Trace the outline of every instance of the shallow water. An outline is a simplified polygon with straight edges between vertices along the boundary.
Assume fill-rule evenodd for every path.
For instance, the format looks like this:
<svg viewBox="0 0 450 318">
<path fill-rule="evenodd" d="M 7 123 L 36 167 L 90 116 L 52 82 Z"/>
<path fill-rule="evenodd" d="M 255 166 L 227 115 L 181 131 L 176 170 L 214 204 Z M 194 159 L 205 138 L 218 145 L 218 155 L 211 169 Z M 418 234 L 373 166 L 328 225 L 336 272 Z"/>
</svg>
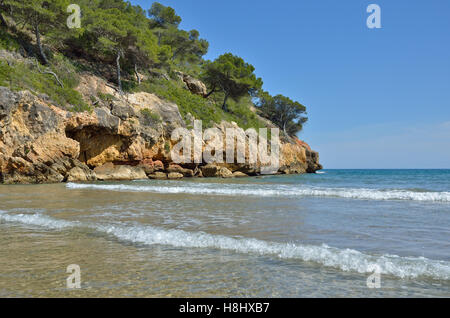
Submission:
<svg viewBox="0 0 450 318">
<path fill-rule="evenodd" d="M 130 296 L 156 297 L 160 296 L 185 297 L 232 296 L 245 297 L 413 297 L 450 297 L 450 170 L 328 170 L 321 174 L 237 179 L 233 180 L 203 179 L 176 181 L 160 181 L 148 180 L 136 182 L 15 186 L 0 186 L 0 297 L 35 296 L 89 297 Z M 66 266 L 77 263 L 81 268 L 82 289 L 69 291 L 66 286 Z M 381 289 L 369 289 L 365 281 L 374 271 L 374 264 L 381 273 Z"/>
</svg>

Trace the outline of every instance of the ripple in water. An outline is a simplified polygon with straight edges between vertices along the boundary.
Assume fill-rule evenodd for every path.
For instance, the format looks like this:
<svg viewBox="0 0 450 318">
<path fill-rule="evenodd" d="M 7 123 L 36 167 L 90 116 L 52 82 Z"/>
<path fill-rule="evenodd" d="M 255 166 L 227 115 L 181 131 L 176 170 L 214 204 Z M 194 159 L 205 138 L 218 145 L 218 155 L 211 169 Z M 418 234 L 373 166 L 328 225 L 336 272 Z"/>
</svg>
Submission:
<svg viewBox="0 0 450 318">
<path fill-rule="evenodd" d="M 267 242 L 261 240 L 245 238 L 236 238 L 219 235 L 213 235 L 202 232 L 188 232 L 180 230 L 170 230 L 149 226 L 134 226 L 130 227 L 122 226 L 87 224 L 79 222 L 65 221 L 38 214 L 9 214 L 1 211 L 0 220 L 28 225 L 44 227 L 49 229 L 60 230 L 76 227 L 83 227 L 90 228 L 102 233 L 114 236 L 118 239 L 135 243 L 150 245 L 160 244 L 186 248 L 209 248 L 232 251 L 239 253 L 251 253 L 261 255 L 272 255 L 284 259 L 297 259 L 302 261 L 315 263 L 347 272 L 368 273 L 373 272 L 373 265 L 378 265 L 380 273 L 402 278 L 429 278 L 439 280 L 450 280 L 450 262 L 432 260 L 422 257 L 401 257 L 393 255 L 368 255 L 352 249 L 341 249 L 330 247 L 326 245 L 317 246 L 286 243 Z"/>
</svg>

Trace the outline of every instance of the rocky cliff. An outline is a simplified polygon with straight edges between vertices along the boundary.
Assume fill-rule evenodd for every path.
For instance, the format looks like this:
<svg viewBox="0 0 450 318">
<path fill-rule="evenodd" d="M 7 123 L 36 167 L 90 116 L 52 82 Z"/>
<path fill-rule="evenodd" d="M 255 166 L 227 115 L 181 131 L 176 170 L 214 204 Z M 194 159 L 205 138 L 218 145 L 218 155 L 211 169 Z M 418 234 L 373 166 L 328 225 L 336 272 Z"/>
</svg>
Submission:
<svg viewBox="0 0 450 318">
<path fill-rule="evenodd" d="M 186 177 L 237 177 L 260 174 L 259 165 L 216 165 L 196 164 L 178 165 L 173 163 L 170 154 L 173 145 L 170 140 L 171 132 L 176 128 L 186 126 L 176 104 L 162 100 L 153 94 L 139 93 L 121 96 L 103 80 L 91 75 L 84 75 L 81 81 L 79 90 L 86 98 L 99 94 L 112 98 L 93 101 L 96 106 L 92 112 L 77 113 L 68 111 L 56 106 L 46 95 L 37 95 L 28 91 L 14 92 L 4 87 L 0 87 L 0 182 L 8 184 L 19 183 L 42 183 L 74 181 L 125 180 L 149 178 L 158 179 L 176 179 Z M 281 145 L 281 166 L 278 173 L 311 173 L 321 169 L 318 153 L 311 150 L 308 145 L 298 140 L 288 140 Z M 189 78 L 185 78 L 187 87 L 199 94 L 204 94 L 204 89 Z M 234 124 L 224 122 L 215 126 L 223 131 Z"/>
</svg>

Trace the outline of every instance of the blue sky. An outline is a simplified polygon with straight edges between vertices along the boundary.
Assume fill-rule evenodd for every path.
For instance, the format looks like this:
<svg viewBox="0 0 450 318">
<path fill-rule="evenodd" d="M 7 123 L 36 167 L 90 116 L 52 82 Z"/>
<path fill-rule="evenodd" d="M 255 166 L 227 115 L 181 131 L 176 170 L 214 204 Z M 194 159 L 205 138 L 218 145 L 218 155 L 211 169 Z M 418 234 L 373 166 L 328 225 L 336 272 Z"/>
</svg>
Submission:
<svg viewBox="0 0 450 318">
<path fill-rule="evenodd" d="M 227 51 L 238 55 L 255 66 L 257 75 L 264 79 L 264 89 L 273 94 L 283 94 L 306 105 L 310 120 L 299 136 L 320 152 L 321 161 L 326 168 L 450 168 L 450 0 L 413 1 L 399 0 L 344 1 L 326 0 L 271 0 L 159 0 L 162 4 L 172 6 L 183 19 L 181 29 L 198 29 L 202 37 L 210 41 L 210 50 L 206 58 L 213 59 Z M 367 6 L 373 2 L 381 7 L 381 29 L 367 29 Z M 148 9 L 153 1 L 135 0 L 131 2 Z"/>
</svg>

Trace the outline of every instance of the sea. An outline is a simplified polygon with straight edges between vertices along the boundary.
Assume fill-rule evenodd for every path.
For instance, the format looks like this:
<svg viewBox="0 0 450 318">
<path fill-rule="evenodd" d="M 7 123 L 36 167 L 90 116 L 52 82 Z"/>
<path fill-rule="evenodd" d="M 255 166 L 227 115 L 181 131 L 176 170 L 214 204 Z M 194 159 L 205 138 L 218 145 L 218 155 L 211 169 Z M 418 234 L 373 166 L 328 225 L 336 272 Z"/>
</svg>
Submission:
<svg viewBox="0 0 450 318">
<path fill-rule="evenodd" d="M 34 185 L 0 185 L 0 297 L 314 297 L 450 297 L 450 170 L 323 170 L 316 174 L 253 177 L 238 179 L 186 179 L 178 181 L 143 180 L 124 182 L 70 183 Z M 79 268 L 78 276 L 73 276 L 72 266 Z M 68 283 L 74 279 L 79 281 L 79 287 Z"/>
</svg>

